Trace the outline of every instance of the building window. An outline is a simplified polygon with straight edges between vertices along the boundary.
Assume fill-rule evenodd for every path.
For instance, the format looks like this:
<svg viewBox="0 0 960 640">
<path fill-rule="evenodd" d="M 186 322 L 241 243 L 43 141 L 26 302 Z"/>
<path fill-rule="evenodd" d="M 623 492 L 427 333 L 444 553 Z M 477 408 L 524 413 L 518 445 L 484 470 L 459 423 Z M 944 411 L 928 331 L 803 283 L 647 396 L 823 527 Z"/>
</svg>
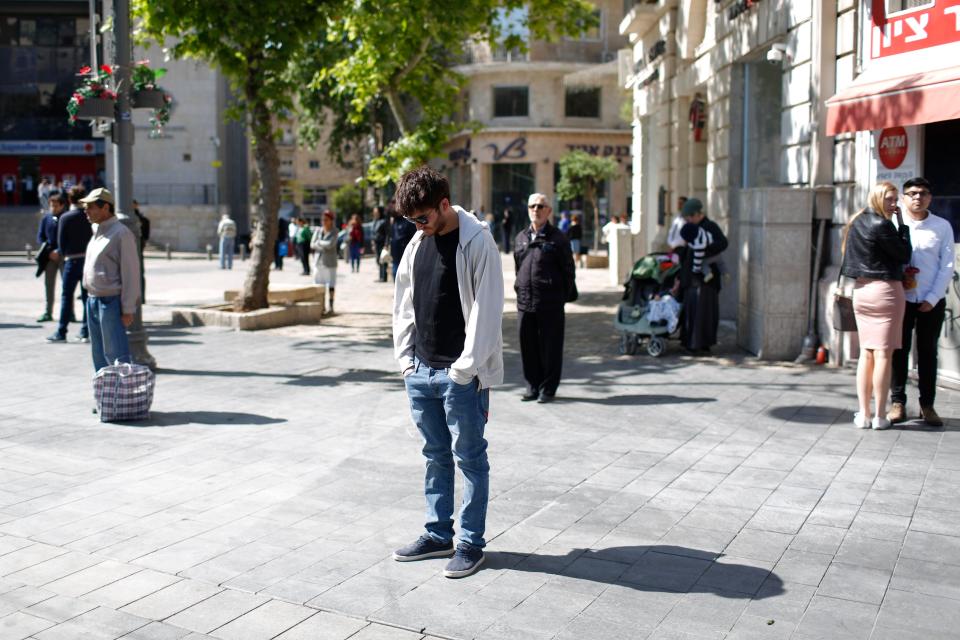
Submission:
<svg viewBox="0 0 960 640">
<path fill-rule="evenodd" d="M 494 117 L 525 117 L 529 115 L 529 88 L 524 86 L 521 87 L 514 86 L 510 87 L 494 87 Z"/>
<path fill-rule="evenodd" d="M 313 160 L 309 160 L 309 168 L 312 169 L 319 169 L 320 165 L 319 160 L 311 159 Z"/>
<path fill-rule="evenodd" d="M 312 185 L 308 185 L 303 187 L 303 205 L 306 207 L 321 209 L 327 207 L 327 197 L 326 188 Z"/>
<path fill-rule="evenodd" d="M 930 7 L 934 5 L 934 0 L 886 0 L 886 16 L 899 12 L 906 11 L 922 7 Z"/>
<path fill-rule="evenodd" d="M 568 87 L 566 90 L 565 101 L 565 117 L 580 118 L 600 118 L 600 103 L 601 89 L 598 87 Z"/>
</svg>

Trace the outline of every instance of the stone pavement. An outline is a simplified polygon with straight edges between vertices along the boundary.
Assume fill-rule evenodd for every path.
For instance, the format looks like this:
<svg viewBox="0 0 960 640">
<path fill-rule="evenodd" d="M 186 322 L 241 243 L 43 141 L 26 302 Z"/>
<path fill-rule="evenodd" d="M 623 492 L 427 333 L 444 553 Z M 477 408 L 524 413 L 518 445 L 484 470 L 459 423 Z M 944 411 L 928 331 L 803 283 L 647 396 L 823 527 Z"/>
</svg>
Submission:
<svg viewBox="0 0 960 640">
<path fill-rule="evenodd" d="M 588 271 L 580 282 L 582 297 L 569 313 L 566 375 L 556 403 L 544 406 L 521 403 L 514 312 L 505 314 L 507 384 L 493 393 L 489 432 L 492 481 L 488 523 L 488 564 L 474 576 L 457 581 L 442 578 L 443 560 L 396 564 L 389 551 L 417 536 L 422 522 L 422 458 L 389 348 L 389 287 L 374 284 L 368 262 L 359 276 L 345 274 L 337 295 L 339 315 L 321 325 L 245 334 L 213 329 L 168 327 L 162 320 L 177 300 L 205 301 L 243 273 L 224 274 L 203 261 L 148 261 L 150 348 L 160 364 L 153 417 L 145 423 L 101 424 L 91 412 L 90 359 L 85 345 L 45 345 L 49 326 L 34 323 L 41 287 L 21 260 L 0 259 L 2 361 L 0 403 L 0 635 L 3 640 L 151 639 L 415 639 L 425 637 L 500 639 L 960 638 L 960 495 L 953 486 L 960 469 L 960 437 L 955 420 L 937 431 L 914 424 L 884 432 L 860 431 L 850 425 L 855 398 L 852 371 L 758 363 L 727 348 L 720 359 L 697 360 L 670 353 L 663 358 L 618 356 L 610 320 L 619 292 L 603 285 L 603 274 Z M 960 415 L 960 394 L 942 390 L 937 408 L 947 417 Z"/>
</svg>

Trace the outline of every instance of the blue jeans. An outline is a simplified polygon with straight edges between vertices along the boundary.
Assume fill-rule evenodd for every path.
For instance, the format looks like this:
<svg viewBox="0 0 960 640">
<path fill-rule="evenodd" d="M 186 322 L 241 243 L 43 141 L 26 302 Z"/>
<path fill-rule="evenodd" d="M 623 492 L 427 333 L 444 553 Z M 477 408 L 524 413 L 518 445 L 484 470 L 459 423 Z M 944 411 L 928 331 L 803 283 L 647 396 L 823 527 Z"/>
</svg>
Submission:
<svg viewBox="0 0 960 640">
<path fill-rule="evenodd" d="M 477 378 L 466 385 L 458 385 L 449 378 L 448 369 L 434 369 L 416 359 L 414 372 L 408 375 L 405 379 L 413 420 L 425 441 L 422 452 L 426 460 L 425 486 L 426 508 L 426 531 L 436 541 L 444 543 L 454 538 L 453 518 L 455 469 L 454 460 L 461 470 L 464 484 L 460 518 L 460 540 L 481 548 L 485 546 L 484 533 L 489 491 L 489 467 L 487 455 L 487 442 L 483 436 L 489 409 L 489 389 L 478 390 Z"/>
<path fill-rule="evenodd" d="M 220 269 L 232 269 L 235 244 L 235 237 L 220 237 L 219 253 Z"/>
<path fill-rule="evenodd" d="M 87 302 L 90 341 L 95 372 L 96 371 L 118 360 L 122 362 L 132 362 L 126 330 L 121 321 L 121 309 L 120 296 L 97 297 L 89 295 Z"/>
<path fill-rule="evenodd" d="M 87 311 L 86 307 L 87 293 L 82 284 L 83 271 L 85 262 L 83 258 L 65 259 L 62 277 L 61 305 L 58 332 L 63 335 L 67 334 L 68 325 L 73 314 L 74 305 L 73 300 L 77 285 L 80 284 L 81 296 L 83 307 L 82 311 L 83 317 L 79 333 L 82 337 L 88 334 Z"/>
</svg>

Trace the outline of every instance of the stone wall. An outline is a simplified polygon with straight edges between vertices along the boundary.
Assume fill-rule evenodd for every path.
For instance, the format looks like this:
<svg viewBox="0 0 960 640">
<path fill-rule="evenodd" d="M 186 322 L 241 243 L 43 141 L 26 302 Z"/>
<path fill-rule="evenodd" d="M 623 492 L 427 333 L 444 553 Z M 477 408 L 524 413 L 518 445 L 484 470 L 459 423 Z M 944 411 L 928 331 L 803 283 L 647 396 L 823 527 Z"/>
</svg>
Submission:
<svg viewBox="0 0 960 640">
<path fill-rule="evenodd" d="M 207 243 L 218 248 L 218 237 L 216 231 L 219 220 L 219 216 L 213 206 L 201 206 L 153 205 L 141 207 L 141 212 L 150 220 L 151 226 L 150 244 L 162 248 L 168 243 L 172 251 L 205 251 Z"/>
</svg>

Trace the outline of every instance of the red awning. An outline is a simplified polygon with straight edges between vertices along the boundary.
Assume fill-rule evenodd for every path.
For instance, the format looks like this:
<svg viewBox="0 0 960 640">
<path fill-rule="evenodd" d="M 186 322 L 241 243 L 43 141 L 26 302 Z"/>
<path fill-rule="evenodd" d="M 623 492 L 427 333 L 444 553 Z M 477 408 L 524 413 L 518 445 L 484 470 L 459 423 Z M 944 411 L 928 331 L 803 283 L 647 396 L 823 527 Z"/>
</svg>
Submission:
<svg viewBox="0 0 960 640">
<path fill-rule="evenodd" d="M 827 109 L 827 135 L 834 135 L 844 132 L 885 129 L 889 127 L 921 124 L 960 118 L 960 66 L 888 78 L 874 79 L 865 74 L 856 79 L 853 84 L 826 101 Z"/>
</svg>

